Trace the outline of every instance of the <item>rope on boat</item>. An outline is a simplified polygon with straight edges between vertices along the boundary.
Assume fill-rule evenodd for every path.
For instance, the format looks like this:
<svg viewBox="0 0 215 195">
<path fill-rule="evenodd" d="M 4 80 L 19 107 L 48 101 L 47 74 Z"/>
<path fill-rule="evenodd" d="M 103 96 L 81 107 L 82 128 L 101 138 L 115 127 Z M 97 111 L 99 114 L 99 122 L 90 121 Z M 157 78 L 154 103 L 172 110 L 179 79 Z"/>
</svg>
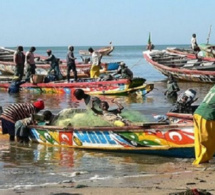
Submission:
<svg viewBox="0 0 215 195">
<path fill-rule="evenodd" d="M 145 63 L 140 63 L 142 59 L 143 60 L 142 56 L 137 62 L 130 67 L 130 69 L 131 69 L 136 66 L 139 65 L 143 64 Z"/>
</svg>

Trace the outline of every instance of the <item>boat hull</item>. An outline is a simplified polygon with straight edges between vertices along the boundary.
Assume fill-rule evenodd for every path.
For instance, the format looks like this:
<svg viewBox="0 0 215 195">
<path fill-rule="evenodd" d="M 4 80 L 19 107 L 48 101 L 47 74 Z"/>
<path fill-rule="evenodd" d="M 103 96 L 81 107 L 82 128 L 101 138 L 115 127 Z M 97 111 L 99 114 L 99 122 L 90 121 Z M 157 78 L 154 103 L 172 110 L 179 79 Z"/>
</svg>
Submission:
<svg viewBox="0 0 215 195">
<path fill-rule="evenodd" d="M 159 155 L 165 156 L 180 157 L 187 158 L 194 157 L 194 141 L 193 126 L 188 124 L 184 125 L 173 125 L 158 124 L 154 125 L 138 126 L 114 127 L 92 127 L 74 128 L 70 127 L 64 128 L 60 127 L 48 126 L 31 126 L 31 140 L 38 143 L 51 145 L 63 147 L 68 147 L 82 149 L 100 150 L 107 151 L 124 152 L 135 153 Z"/>
<path fill-rule="evenodd" d="M 164 75 L 167 76 L 170 74 L 175 78 L 179 80 L 181 80 L 195 82 L 214 83 L 215 81 L 215 71 L 206 71 L 194 70 L 183 68 L 175 68 L 166 66 L 156 62 L 155 60 L 154 62 L 150 56 L 150 52 L 148 51 L 143 52 L 143 54 L 146 61 L 149 63 L 156 69 Z"/>
<path fill-rule="evenodd" d="M 184 49 L 172 48 L 167 48 L 166 50 L 170 53 L 178 55 L 186 56 L 188 58 L 192 59 L 196 59 L 196 54 L 190 49 L 185 50 L 187 49 L 182 50 Z M 215 57 L 211 57 L 206 53 L 208 52 L 202 51 L 202 48 L 200 47 L 201 50 L 203 54 L 203 56 L 197 56 L 203 60 L 214 62 L 215 62 Z M 200 46 L 202 45 L 198 45 Z"/>
<path fill-rule="evenodd" d="M 154 89 L 154 84 L 146 84 L 144 83 L 140 85 L 138 85 L 134 87 L 130 87 L 131 83 L 131 81 L 127 79 L 118 79 L 120 80 L 106 81 L 82 82 L 70 83 L 55 82 L 43 83 L 31 84 L 33 83 L 26 83 L 21 85 L 21 90 L 23 91 L 36 93 L 63 94 L 73 94 L 74 90 L 77 89 L 82 89 L 87 93 L 93 95 L 124 95 L 135 92 L 138 92 L 138 94 L 145 95 Z M 10 84 L 8 83 L 2 83 L 4 82 L 0 83 L 0 89 L 3 90 L 7 90 Z"/>
<path fill-rule="evenodd" d="M 12 62 L 10 62 L 0 61 L 0 70 L 2 74 L 7 75 L 13 75 L 15 71 L 15 64 Z M 92 64 L 85 64 L 77 63 L 76 66 L 77 71 L 79 79 L 80 78 L 89 77 L 89 72 L 91 65 Z M 101 67 L 102 65 L 101 73 L 105 73 L 111 71 L 117 70 L 119 67 L 119 63 L 121 62 L 111 62 L 109 63 L 102 63 Z M 50 68 L 50 64 L 36 64 L 36 72 L 39 74 L 47 74 L 47 72 Z M 67 65 L 64 63 L 59 65 L 60 69 L 60 70 L 63 76 L 66 77 L 67 73 Z M 70 74 L 72 78 L 74 75 L 72 70 Z"/>
</svg>

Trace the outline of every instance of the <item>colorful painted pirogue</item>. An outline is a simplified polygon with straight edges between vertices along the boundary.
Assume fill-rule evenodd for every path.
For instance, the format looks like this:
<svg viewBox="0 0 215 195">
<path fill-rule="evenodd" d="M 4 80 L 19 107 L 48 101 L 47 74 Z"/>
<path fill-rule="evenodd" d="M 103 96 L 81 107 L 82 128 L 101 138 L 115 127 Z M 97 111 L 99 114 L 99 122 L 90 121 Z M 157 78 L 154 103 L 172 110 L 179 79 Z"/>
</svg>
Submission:
<svg viewBox="0 0 215 195">
<path fill-rule="evenodd" d="M 153 124 L 148 123 L 141 126 L 108 127 L 83 127 L 75 128 L 71 127 L 45 126 L 30 126 L 31 130 L 31 140 L 38 143 L 60 146 L 65 147 L 69 147 L 83 149 L 89 149 L 110 151 L 123 152 L 139 153 L 148 154 L 152 154 L 176 157 L 194 157 L 194 142 L 193 125 L 187 124 L 175 124 L 171 125 L 161 124 Z"/>
<path fill-rule="evenodd" d="M 154 89 L 154 84 L 148 84 L 144 83 L 146 79 L 140 78 L 138 78 L 131 81 L 128 79 L 121 79 L 109 81 L 97 81 L 89 79 L 78 82 L 72 83 L 59 82 L 39 83 L 35 84 L 31 83 L 26 83 L 21 85 L 21 90 L 26 91 L 37 93 L 65 93 L 69 94 L 73 93 L 75 89 L 79 88 L 83 89 L 86 93 L 93 95 L 121 95 L 130 93 L 138 91 L 141 95 L 145 95 Z M 10 84 L 9 83 L 1 82 L 0 85 L 0 89 L 3 90 L 7 90 Z"/>
<path fill-rule="evenodd" d="M 211 62 L 194 60 L 190 61 L 188 58 L 176 55 L 171 55 L 166 53 L 166 52 L 155 50 L 151 50 L 153 51 L 145 51 L 144 50 L 143 55 L 146 61 L 150 63 L 156 69 L 166 76 L 170 74 L 175 78 L 181 80 L 197 82 L 214 83 L 215 81 L 215 62 Z"/>
</svg>

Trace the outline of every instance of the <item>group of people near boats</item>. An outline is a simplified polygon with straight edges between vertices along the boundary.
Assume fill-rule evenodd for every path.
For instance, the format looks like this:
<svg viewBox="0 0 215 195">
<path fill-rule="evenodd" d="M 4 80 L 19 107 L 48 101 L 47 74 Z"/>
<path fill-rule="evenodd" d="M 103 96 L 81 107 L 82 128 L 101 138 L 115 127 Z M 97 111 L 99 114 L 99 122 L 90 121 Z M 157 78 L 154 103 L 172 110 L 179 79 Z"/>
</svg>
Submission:
<svg viewBox="0 0 215 195">
<path fill-rule="evenodd" d="M 14 54 L 14 58 L 15 68 L 14 76 L 8 91 L 10 93 L 18 93 L 20 89 L 20 85 L 26 82 L 30 82 L 31 77 L 36 74 L 36 69 L 34 52 L 36 51 L 36 47 L 31 47 L 28 52 L 24 54 L 22 46 L 17 46 L 17 50 Z M 101 65 L 101 61 L 102 55 L 90 47 L 88 50 L 92 57 L 91 63 L 92 63 L 90 70 L 90 78 L 98 78 L 98 80 L 113 80 L 116 75 L 120 75 L 118 78 L 133 80 L 133 72 L 128 68 L 124 62 L 121 62 L 119 67 L 115 73 L 102 76 L 100 74 Z M 44 82 L 48 82 L 52 81 L 61 80 L 63 79 L 63 75 L 61 74 L 60 67 L 60 59 L 55 57 L 55 56 L 50 49 L 47 52 L 48 58 L 44 59 L 40 59 L 40 57 L 36 57 L 45 62 L 50 63 L 50 68 L 47 73 L 47 77 L 44 80 Z M 68 51 L 66 57 L 67 69 L 67 73 L 66 77 L 68 84 L 70 81 L 70 73 L 72 69 L 74 77 L 74 82 L 78 82 L 78 76 L 76 68 L 76 64 L 74 54 L 74 46 L 68 46 Z M 22 79 L 24 75 L 24 68 L 26 65 L 26 76 L 25 80 Z M 51 74 L 52 71 L 55 74 Z"/>
<path fill-rule="evenodd" d="M 16 76 L 17 80 L 21 81 L 24 75 L 24 69 L 26 66 L 26 76 L 25 81 L 30 83 L 30 79 L 32 75 L 36 74 L 36 66 L 34 52 L 36 51 L 36 47 L 30 47 L 29 51 L 24 54 L 24 51 L 23 46 L 18 46 L 16 52 L 14 53 L 14 57 L 15 69 L 14 76 Z M 49 77 L 52 71 L 54 71 L 54 76 L 56 80 L 59 80 L 63 78 L 62 74 L 61 74 L 59 65 L 60 61 L 60 59 L 55 57 L 55 56 L 52 51 L 52 50 L 49 49 L 45 52 L 47 52 L 48 58 L 44 59 L 40 59 L 40 57 L 36 57 L 43 62 L 51 63 L 50 64 L 50 68 L 47 73 Z M 67 63 L 67 79 L 71 78 L 70 77 L 70 71 L 73 70 L 75 80 L 77 80 L 77 73 L 75 63 L 74 53 L 73 55 L 74 48 L 73 46 L 69 46 L 68 48 L 68 52 L 66 57 Z"/>
<path fill-rule="evenodd" d="M 2 127 L 2 134 L 9 134 L 9 141 L 15 141 L 15 136 L 18 142 L 29 142 L 29 137 L 30 130 L 27 125 L 52 125 L 57 116 L 53 115 L 49 110 L 45 110 L 42 115 L 38 115 L 38 112 L 42 111 L 45 107 L 44 101 L 40 99 L 32 103 L 17 103 L 11 104 L 6 108 L 2 112 L 0 116 L 1 123 Z M 130 125 L 130 121 L 123 118 L 119 115 L 124 108 L 120 103 L 113 99 L 112 102 L 118 105 L 116 109 L 109 110 L 109 104 L 105 101 L 101 101 L 98 97 L 94 97 L 87 94 L 81 89 L 76 89 L 74 92 L 74 96 L 79 100 L 84 100 L 86 107 L 91 110 L 97 115 L 102 117 L 105 120 L 111 123 L 115 126 L 125 126 Z"/>
<path fill-rule="evenodd" d="M 2 123 L 2 130 L 3 134 L 10 134 L 9 141 L 14 141 L 16 135 L 17 141 L 24 142 L 29 142 L 28 138 L 29 132 L 28 125 L 35 124 L 50 124 L 56 118 L 51 112 L 47 110 L 43 112 L 42 116 L 43 116 L 42 120 L 38 120 L 37 113 L 45 108 L 45 104 L 43 100 L 38 100 L 32 103 L 17 103 L 9 105 L 2 113 L 0 116 L 0 119 Z M 198 164 L 207 162 L 212 159 L 215 152 L 215 133 L 214 129 L 215 127 L 215 86 L 213 86 L 201 103 L 193 113 L 195 145 L 195 154 L 196 158 L 193 164 Z M 101 101 L 98 97 L 94 97 L 87 94 L 81 89 L 76 89 L 74 92 L 74 96 L 79 100 L 84 100 L 86 107 L 92 110 L 96 114 L 106 120 L 113 123 L 115 127 L 116 126 L 126 126 L 131 125 L 131 122 L 121 117 L 120 114 L 124 107 L 121 104 L 114 100 L 112 102 L 116 104 L 117 108 L 109 111 L 109 104 L 105 101 Z M 196 100 L 194 98 L 196 94 L 195 90 L 189 89 L 175 102 L 184 106 L 182 107 L 177 107 L 178 111 L 174 110 L 180 113 L 193 112 L 188 110 L 189 106 Z M 177 97 L 177 92 L 180 91 L 176 81 L 170 76 L 169 78 L 167 92 L 165 92 L 165 96 Z"/>
<path fill-rule="evenodd" d="M 168 98 L 172 99 L 175 104 L 175 108 L 171 111 L 182 113 L 193 113 L 194 129 L 195 159 L 193 163 L 196 165 L 201 163 L 205 163 L 212 159 L 215 152 L 215 97 L 215 86 L 213 86 L 195 111 L 189 109 L 191 105 L 197 99 L 194 99 L 196 92 L 189 88 L 183 95 L 178 97 L 178 93 L 180 89 L 177 83 L 172 75 L 169 75 L 167 83 L 167 89 L 164 94 Z M 45 108 L 45 104 L 43 100 L 39 100 L 32 103 L 17 103 L 9 105 L 0 116 L 0 118 L 2 125 L 3 134 L 10 134 L 10 141 L 14 141 L 16 135 L 17 141 L 28 142 L 28 124 L 51 124 L 55 117 L 51 112 L 47 110 L 43 112 L 43 116 L 42 120 L 37 120 L 37 113 Z M 130 121 L 123 119 L 120 114 L 124 107 L 115 100 L 111 101 L 116 104 L 117 108 L 113 110 L 109 110 L 109 105 L 107 101 L 102 101 L 97 97 L 93 97 L 87 94 L 81 89 L 75 89 L 74 96 L 79 100 L 84 100 L 86 106 L 96 114 L 103 117 L 105 120 L 110 121 L 116 126 L 126 126 L 131 124 Z M 29 74 L 26 75 L 29 79 L 28 75 L 35 74 L 35 65 L 33 52 L 37 49 L 34 47 L 30 48 L 29 53 L 26 53 L 27 58 L 22 54 L 23 48 L 19 46 L 14 58 L 17 65 L 15 74 L 19 79 L 20 82 L 23 75 L 20 63 L 24 68 L 23 61 L 26 60 L 29 66 Z M 91 78 L 97 78 L 100 76 L 99 69 L 100 71 L 101 56 L 91 48 L 88 49 L 92 56 L 92 64 L 90 72 Z M 76 58 L 73 55 L 74 47 L 69 45 L 67 56 L 67 63 L 68 67 L 67 74 L 67 82 L 71 78 L 69 73 L 72 69 L 74 73 L 74 80 L 77 81 L 77 73 L 75 63 Z M 51 62 L 51 66 L 50 70 L 59 71 L 59 63 L 57 69 L 53 62 L 59 62 L 52 53 L 52 51 L 48 49 L 47 53 L 50 57 L 45 60 Z M 133 78 L 133 74 L 127 70 L 122 70 L 126 63 L 120 63 L 121 69 L 116 72 L 127 78 Z M 192 47 L 194 51 L 198 50 L 197 45 L 196 36 L 194 33 L 192 40 Z"/>
<path fill-rule="evenodd" d="M 192 89 L 187 90 L 179 96 L 178 96 L 177 92 L 181 90 L 180 89 L 177 83 L 171 74 L 169 77 L 167 83 L 167 89 L 164 94 L 168 98 L 169 98 L 171 102 L 174 102 L 173 106 L 170 110 L 170 112 L 193 114 L 194 130 L 194 134 L 195 140 L 194 138 L 195 152 L 195 159 L 193 163 L 195 165 L 208 162 L 212 159 L 215 152 L 215 130 L 214 132 L 215 126 L 215 85 L 213 86 L 200 104 L 195 110 L 193 110 L 191 104 L 199 98 L 195 98 L 196 94 L 196 91 Z"/>
</svg>

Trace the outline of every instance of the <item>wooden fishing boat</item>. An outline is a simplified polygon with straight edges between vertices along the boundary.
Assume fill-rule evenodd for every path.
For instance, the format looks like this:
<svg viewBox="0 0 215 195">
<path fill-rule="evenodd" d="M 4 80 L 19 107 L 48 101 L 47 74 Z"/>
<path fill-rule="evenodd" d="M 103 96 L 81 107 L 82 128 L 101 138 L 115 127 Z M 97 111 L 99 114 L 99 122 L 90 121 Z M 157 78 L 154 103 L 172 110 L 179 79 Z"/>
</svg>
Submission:
<svg viewBox="0 0 215 195">
<path fill-rule="evenodd" d="M 15 50 L 8 49 L 0 47 L 0 70 L 2 74 L 14 74 L 15 67 L 15 63 L 13 61 L 13 57 Z M 48 64 L 41 60 L 47 59 L 46 58 L 46 57 L 41 55 L 35 54 L 35 61 L 37 69 L 36 70 L 38 74 L 42 74 L 41 73 L 45 74 L 50 68 L 50 64 Z M 89 75 L 88 73 L 91 66 L 91 64 L 90 63 L 80 62 L 76 61 L 76 66 L 78 74 L 78 77 L 89 77 Z M 120 62 L 109 62 L 105 63 L 101 63 L 102 71 L 102 73 L 111 71 L 116 70 L 118 69 Z M 60 70 L 63 76 L 66 76 L 67 74 L 67 65 L 65 60 L 60 60 L 61 63 L 59 64 Z M 73 76 L 73 72 L 71 70 L 71 76 Z"/>
<path fill-rule="evenodd" d="M 131 81 L 128 79 L 120 79 L 108 81 L 97 81 L 94 79 L 81 79 L 83 80 L 77 82 L 67 83 L 64 81 L 53 82 L 45 83 L 25 83 L 20 86 L 22 91 L 27 91 L 37 93 L 63 93 L 70 94 L 74 92 L 74 90 L 79 88 L 83 89 L 86 93 L 94 95 L 122 95 L 131 93 L 136 92 L 138 92 L 138 94 L 145 95 L 154 89 L 154 84 L 147 84 L 145 83 L 145 79 L 141 78 L 136 78 Z M 3 90 L 7 90 L 10 84 L 11 83 L 5 82 L 0 82 L 0 89 Z"/>
<path fill-rule="evenodd" d="M 176 55 L 172 55 L 168 53 L 165 51 L 151 50 L 153 51 L 145 51 L 144 50 L 143 55 L 146 61 L 150 63 L 156 69 L 166 76 L 170 74 L 175 78 L 179 80 L 181 80 L 197 82 L 214 83 L 215 81 L 215 62 L 204 61 L 199 59 L 191 60 L 184 56 Z"/>
<path fill-rule="evenodd" d="M 0 61 L 0 70 L 3 75 L 13 75 L 14 73 L 15 68 L 15 64 L 12 62 Z M 85 78 L 89 77 L 89 69 L 90 71 L 91 64 L 85 64 L 77 63 L 76 66 L 77 64 L 76 68 L 78 75 L 79 78 Z M 110 62 L 108 63 L 102 63 L 102 66 L 101 73 L 107 73 L 118 69 L 120 62 Z M 40 63 L 36 63 L 36 70 L 37 74 L 47 74 L 47 72 L 50 68 L 50 64 Z M 59 65 L 60 69 L 60 70 L 63 76 L 66 77 L 67 73 L 67 67 L 66 63 L 63 63 Z M 70 72 L 72 78 L 74 75 L 72 71 Z"/>
<path fill-rule="evenodd" d="M 114 46 L 110 45 L 111 46 L 104 47 L 97 50 L 96 51 L 98 52 L 103 56 L 109 55 L 114 49 Z M 88 50 L 79 50 L 79 54 L 82 56 L 89 56 L 90 54 Z"/>
<path fill-rule="evenodd" d="M 194 140 L 193 125 L 187 124 L 175 124 L 153 123 L 147 123 L 140 126 L 132 125 L 133 126 L 115 127 L 80 127 L 76 128 L 71 126 L 64 127 L 56 126 L 42 126 L 32 125 L 30 126 L 31 132 L 30 139 L 34 142 L 44 144 L 81 149 L 101 150 L 106 151 L 125 152 L 145 154 L 150 154 L 166 156 L 177 157 L 184 157 L 182 158 L 194 157 Z"/>
<path fill-rule="evenodd" d="M 193 124 L 193 115 L 191 114 L 181 113 L 167 112 L 166 115 L 168 118 L 170 122 L 170 123 L 175 124 L 183 124 L 181 123 L 185 124 L 183 123 L 188 124 Z"/>
<path fill-rule="evenodd" d="M 202 52 L 198 53 L 198 59 L 199 58 L 203 60 L 214 62 L 215 60 L 215 45 L 207 44 L 200 44 L 199 47 L 201 51 Z M 197 53 L 195 52 L 191 49 L 182 48 L 172 47 L 167 47 L 166 50 L 167 51 L 172 54 L 182 55 L 187 57 L 188 58 L 192 59 L 196 59 L 196 57 Z"/>
</svg>

